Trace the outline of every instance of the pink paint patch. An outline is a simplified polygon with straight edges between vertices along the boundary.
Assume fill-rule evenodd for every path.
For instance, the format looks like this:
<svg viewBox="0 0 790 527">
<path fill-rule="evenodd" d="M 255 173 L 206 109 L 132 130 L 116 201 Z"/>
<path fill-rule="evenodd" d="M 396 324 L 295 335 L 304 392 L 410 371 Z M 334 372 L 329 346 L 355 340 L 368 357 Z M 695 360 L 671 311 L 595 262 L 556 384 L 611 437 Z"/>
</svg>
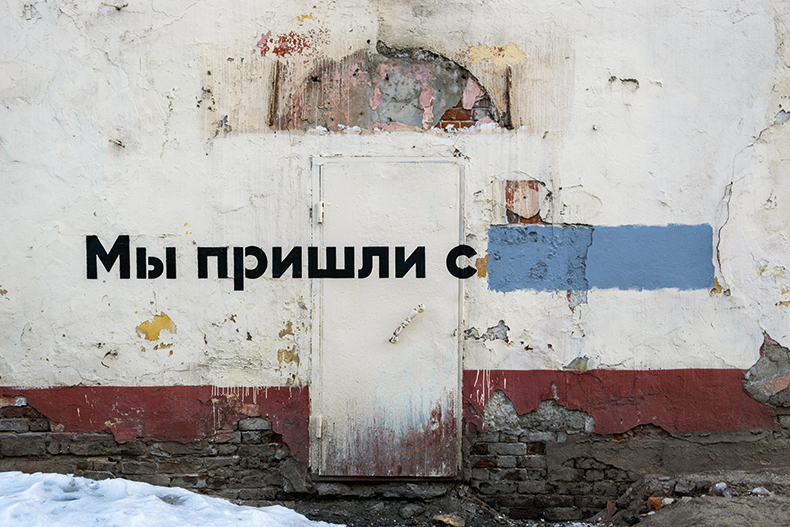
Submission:
<svg viewBox="0 0 790 527">
<path fill-rule="evenodd" d="M 261 35 L 261 39 L 257 42 L 256 47 L 260 48 L 262 57 L 263 55 L 264 57 L 269 50 L 268 42 L 271 36 L 271 30 L 266 33 Z"/>
<path fill-rule="evenodd" d="M 375 111 L 381 103 L 381 94 L 378 84 L 374 89 L 374 95 L 369 101 L 370 108 Z"/>
<path fill-rule="evenodd" d="M 462 99 L 462 104 L 463 108 L 468 110 L 472 109 L 477 98 L 485 94 L 477 83 L 470 77 L 468 80 L 467 85 L 464 91 Z"/>
<path fill-rule="evenodd" d="M 294 55 L 301 55 L 308 54 L 313 51 L 317 45 L 325 42 L 326 38 L 327 30 L 323 29 L 318 31 L 311 30 L 304 34 L 300 34 L 292 31 L 286 34 L 283 34 L 276 37 L 272 37 L 270 32 L 262 35 L 256 46 L 261 49 L 261 55 L 264 56 L 271 51 L 276 56 L 282 58 Z"/>
<path fill-rule="evenodd" d="M 424 71 L 415 71 L 415 78 L 421 82 L 421 92 L 418 101 L 418 108 L 425 109 L 431 107 L 434 101 L 433 92 L 433 88 L 430 87 L 428 83 L 430 72 L 427 68 L 419 68 Z"/>
<path fill-rule="evenodd" d="M 0 289 L 0 296 L 3 296 L 7 294 L 8 292 L 8 291 L 4 289 Z"/>
<path fill-rule="evenodd" d="M 419 98 L 419 108 L 425 109 L 431 107 L 434 101 L 433 93 L 433 89 L 429 86 L 427 84 L 423 84 L 421 92 Z"/>
</svg>

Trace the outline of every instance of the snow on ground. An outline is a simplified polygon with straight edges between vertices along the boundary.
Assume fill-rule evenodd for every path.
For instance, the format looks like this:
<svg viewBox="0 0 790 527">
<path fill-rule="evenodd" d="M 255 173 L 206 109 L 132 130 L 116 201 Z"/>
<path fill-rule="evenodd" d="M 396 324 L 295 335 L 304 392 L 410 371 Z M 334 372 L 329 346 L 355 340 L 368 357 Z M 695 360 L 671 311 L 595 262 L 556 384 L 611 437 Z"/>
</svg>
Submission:
<svg viewBox="0 0 790 527">
<path fill-rule="evenodd" d="M 334 525 L 323 522 L 315 522 L 285 507 L 277 506 L 258 508 L 235 505 L 222 499 L 203 496 L 180 488 L 162 487 L 121 479 L 111 479 L 100 481 L 60 474 L 24 474 L 20 472 L 0 472 L 0 527 L 86 527 L 90 526 L 113 527 L 310 527 L 330 527 Z"/>
</svg>

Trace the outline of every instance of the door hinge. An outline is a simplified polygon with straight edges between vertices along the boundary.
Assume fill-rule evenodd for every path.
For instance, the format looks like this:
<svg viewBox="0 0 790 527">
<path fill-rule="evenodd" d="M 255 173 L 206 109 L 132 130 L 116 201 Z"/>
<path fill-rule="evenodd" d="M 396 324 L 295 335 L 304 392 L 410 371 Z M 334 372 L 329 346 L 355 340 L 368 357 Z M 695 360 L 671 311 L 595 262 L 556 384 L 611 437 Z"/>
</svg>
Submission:
<svg viewBox="0 0 790 527">
<path fill-rule="evenodd" d="M 313 217 L 317 224 L 323 224 L 324 220 L 324 201 L 320 201 L 314 205 L 313 210 Z"/>
</svg>

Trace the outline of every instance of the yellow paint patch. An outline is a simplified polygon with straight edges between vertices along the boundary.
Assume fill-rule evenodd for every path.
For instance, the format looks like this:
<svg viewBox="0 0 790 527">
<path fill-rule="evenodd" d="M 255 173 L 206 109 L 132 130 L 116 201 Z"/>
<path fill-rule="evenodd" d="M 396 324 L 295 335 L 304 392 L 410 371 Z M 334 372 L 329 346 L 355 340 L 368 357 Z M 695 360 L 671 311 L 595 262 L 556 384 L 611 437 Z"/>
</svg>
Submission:
<svg viewBox="0 0 790 527">
<path fill-rule="evenodd" d="M 497 70 L 502 71 L 509 65 L 515 65 L 520 63 L 526 58 L 526 54 L 517 48 L 513 41 L 504 46 L 489 46 L 482 44 L 478 47 L 470 47 L 468 51 L 468 58 L 472 64 L 477 64 L 485 60 L 490 60 L 494 65 Z"/>
<path fill-rule="evenodd" d="M 758 262 L 757 268 L 757 272 L 759 276 L 762 276 L 765 272 L 767 269 L 767 264 L 759 263 Z"/>
<path fill-rule="evenodd" d="M 161 343 L 154 346 L 154 350 L 164 349 L 171 348 L 173 345 L 173 343 L 165 344 L 167 343 Z"/>
<path fill-rule="evenodd" d="M 773 273 L 775 277 L 784 277 L 788 276 L 788 270 L 783 266 L 775 266 L 773 269 Z"/>
<path fill-rule="evenodd" d="M 790 301 L 781 301 L 777 303 L 776 302 L 776 306 L 786 307 L 790 306 Z"/>
<path fill-rule="evenodd" d="M 295 351 L 295 347 L 289 347 L 285 349 L 280 349 L 277 351 L 278 361 L 281 363 L 294 363 L 298 366 L 300 362 L 299 356 Z"/>
<path fill-rule="evenodd" d="M 281 338 L 287 335 L 293 335 L 293 329 L 292 322 L 287 320 L 286 327 L 277 334 Z"/>
<path fill-rule="evenodd" d="M 723 291 L 723 289 L 717 278 L 718 277 L 714 277 L 714 287 L 710 290 L 710 294 L 721 294 Z"/>
<path fill-rule="evenodd" d="M 484 258 L 477 258 L 475 262 L 475 266 L 477 270 L 477 276 L 484 279 L 487 275 L 487 271 L 488 259 L 489 257 L 487 252 Z"/>
<path fill-rule="evenodd" d="M 167 314 L 160 312 L 160 315 L 155 315 L 153 319 L 142 323 L 135 329 L 138 335 L 145 338 L 146 340 L 153 341 L 159 340 L 161 331 L 166 330 L 173 334 L 177 333 L 177 327 Z"/>
<path fill-rule="evenodd" d="M 297 16 L 298 21 L 301 23 L 308 19 L 313 19 L 315 18 L 311 15 L 313 14 L 308 14 L 304 15 L 301 15 Z"/>
</svg>

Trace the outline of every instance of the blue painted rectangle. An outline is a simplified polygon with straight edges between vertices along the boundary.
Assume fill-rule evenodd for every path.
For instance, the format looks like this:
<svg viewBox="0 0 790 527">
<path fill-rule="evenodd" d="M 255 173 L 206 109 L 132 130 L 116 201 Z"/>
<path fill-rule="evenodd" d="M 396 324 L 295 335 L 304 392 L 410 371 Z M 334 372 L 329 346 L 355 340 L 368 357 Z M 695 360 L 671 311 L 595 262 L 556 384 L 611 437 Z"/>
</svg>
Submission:
<svg viewBox="0 0 790 527">
<path fill-rule="evenodd" d="M 491 227 L 488 232 L 489 239 L 488 288 L 503 292 L 525 289 L 547 291 L 600 288 L 651 290 L 664 288 L 693 289 L 706 289 L 713 286 L 713 234 L 711 225 L 671 225 L 664 226 L 625 225 L 621 226 L 576 226 L 520 225 Z"/>
<path fill-rule="evenodd" d="M 489 289 L 505 292 L 521 289 L 530 289 L 546 291 L 577 289 L 588 289 L 588 284 L 585 275 L 585 262 L 588 248 L 591 242 L 592 229 L 585 226 L 566 226 L 527 225 L 510 227 L 506 226 L 492 227 L 488 229 L 488 281 Z"/>
</svg>

